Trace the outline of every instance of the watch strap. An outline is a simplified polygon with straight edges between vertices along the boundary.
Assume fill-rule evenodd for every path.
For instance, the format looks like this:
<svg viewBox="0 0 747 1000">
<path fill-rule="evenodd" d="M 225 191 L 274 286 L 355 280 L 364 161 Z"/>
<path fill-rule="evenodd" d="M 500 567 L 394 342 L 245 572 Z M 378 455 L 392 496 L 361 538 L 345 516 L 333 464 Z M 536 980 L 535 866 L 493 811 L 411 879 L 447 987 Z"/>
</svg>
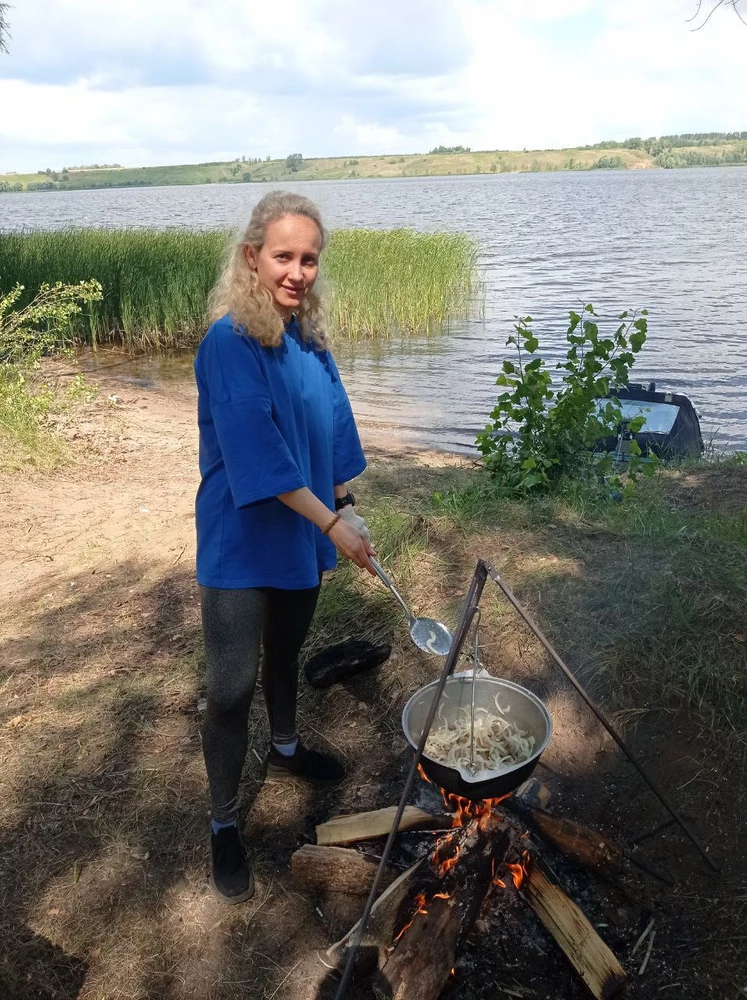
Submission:
<svg viewBox="0 0 747 1000">
<path fill-rule="evenodd" d="M 355 506 L 355 499 L 353 494 L 349 491 L 342 497 L 335 499 L 335 511 L 339 511 L 348 506 Z"/>
</svg>

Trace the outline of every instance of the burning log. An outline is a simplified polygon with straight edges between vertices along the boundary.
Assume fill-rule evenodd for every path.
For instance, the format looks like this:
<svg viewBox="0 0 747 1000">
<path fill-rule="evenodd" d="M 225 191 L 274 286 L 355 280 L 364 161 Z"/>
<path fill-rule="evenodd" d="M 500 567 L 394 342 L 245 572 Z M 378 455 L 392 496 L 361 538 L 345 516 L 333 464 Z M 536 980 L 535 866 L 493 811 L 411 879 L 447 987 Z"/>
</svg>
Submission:
<svg viewBox="0 0 747 1000">
<path fill-rule="evenodd" d="M 299 886 L 317 890 L 326 890 L 356 896 L 366 896 L 371 889 L 378 864 L 377 860 L 351 849 L 328 846 L 320 846 L 308 844 L 303 846 L 292 855 L 291 866 L 293 879 Z M 396 873 L 391 869 L 386 869 L 383 885 L 386 886 L 394 880 Z"/>
<path fill-rule="evenodd" d="M 535 913 L 563 951 L 596 1000 L 608 1000 L 616 995 L 622 988 L 626 979 L 624 971 L 613 953 L 601 939 L 581 910 L 537 865 L 533 864 L 524 883 L 525 894 Z"/>
<path fill-rule="evenodd" d="M 456 961 L 457 950 L 470 931 L 492 882 L 495 867 L 504 858 L 510 842 L 500 821 L 488 812 L 481 820 L 473 822 L 465 832 L 458 831 L 440 842 L 432 863 L 437 867 L 435 890 L 422 891 L 416 896 L 412 918 L 395 939 L 394 949 L 374 980 L 374 995 L 396 1000 L 436 1000 L 447 982 Z"/>
<path fill-rule="evenodd" d="M 415 876 L 423 868 L 426 858 L 421 858 L 392 882 L 377 899 L 372 908 L 371 915 L 362 939 L 360 952 L 377 953 L 380 961 L 385 948 L 390 947 L 398 914 L 404 900 L 412 895 Z M 327 949 L 325 957 L 331 964 L 337 964 L 356 933 L 359 921 L 342 938 Z M 366 963 L 358 961 L 359 966 Z"/>
<path fill-rule="evenodd" d="M 377 838 L 389 834 L 397 808 L 393 806 L 369 812 L 338 816 L 316 827 L 317 844 L 321 846 L 340 845 Z M 453 824 L 453 817 L 446 814 L 436 815 L 413 806 L 406 806 L 398 831 L 417 830 L 438 830 L 450 828 Z"/>
<path fill-rule="evenodd" d="M 619 875 L 623 867 L 624 854 L 620 845 L 603 837 L 600 833 L 572 820 L 556 817 L 540 809 L 532 809 L 530 813 L 532 821 L 544 838 L 568 857 L 607 877 Z"/>
</svg>

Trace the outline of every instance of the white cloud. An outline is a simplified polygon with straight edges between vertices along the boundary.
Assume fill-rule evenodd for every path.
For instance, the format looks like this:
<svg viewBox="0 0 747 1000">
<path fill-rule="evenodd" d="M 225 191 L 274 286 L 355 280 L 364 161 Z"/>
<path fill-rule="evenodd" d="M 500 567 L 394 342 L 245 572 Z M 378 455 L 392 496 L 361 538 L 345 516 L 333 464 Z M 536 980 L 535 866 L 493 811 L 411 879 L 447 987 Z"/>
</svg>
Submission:
<svg viewBox="0 0 747 1000">
<path fill-rule="evenodd" d="M 121 162 L 132 164 L 196 161 L 238 155 L 279 156 L 298 149 L 308 156 L 425 150 L 436 144 L 460 143 L 477 148 L 533 148 L 670 132 L 746 128 L 742 98 L 747 89 L 747 30 L 730 10 L 720 10 L 703 31 L 693 32 L 685 20 L 695 11 L 695 0 L 633 0 L 612 4 L 603 0 L 438 0 L 377 0 L 283 0 L 282 5 L 256 0 L 107 0 L 28 0 L 11 10 L 11 54 L 0 58 L 0 169 L 35 169 L 75 162 Z"/>
<path fill-rule="evenodd" d="M 335 128 L 334 132 L 344 140 L 351 151 L 365 149 L 370 152 L 385 153 L 399 152 L 408 142 L 408 137 L 400 132 L 394 127 L 358 121 L 353 115 L 346 114 Z"/>
</svg>

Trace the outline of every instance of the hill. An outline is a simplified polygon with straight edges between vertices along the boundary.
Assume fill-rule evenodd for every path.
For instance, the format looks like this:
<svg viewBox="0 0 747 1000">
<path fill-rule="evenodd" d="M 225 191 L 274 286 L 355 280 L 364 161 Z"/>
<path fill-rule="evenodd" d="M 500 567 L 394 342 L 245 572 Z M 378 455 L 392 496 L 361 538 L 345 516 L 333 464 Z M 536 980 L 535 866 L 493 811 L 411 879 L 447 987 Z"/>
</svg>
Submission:
<svg viewBox="0 0 747 1000">
<path fill-rule="evenodd" d="M 0 176 L 0 191 L 34 191 L 220 183 L 283 182 L 287 181 L 458 175 L 600 169 L 642 169 L 747 164 L 747 132 L 733 133 L 709 133 L 604 142 L 591 146 L 560 149 L 471 151 L 460 147 L 442 148 L 423 154 L 314 158 L 306 159 L 300 154 L 292 154 L 284 159 L 249 159 L 242 157 L 232 161 L 131 168 L 114 165 L 40 171 L 35 174 L 8 173 Z"/>
</svg>

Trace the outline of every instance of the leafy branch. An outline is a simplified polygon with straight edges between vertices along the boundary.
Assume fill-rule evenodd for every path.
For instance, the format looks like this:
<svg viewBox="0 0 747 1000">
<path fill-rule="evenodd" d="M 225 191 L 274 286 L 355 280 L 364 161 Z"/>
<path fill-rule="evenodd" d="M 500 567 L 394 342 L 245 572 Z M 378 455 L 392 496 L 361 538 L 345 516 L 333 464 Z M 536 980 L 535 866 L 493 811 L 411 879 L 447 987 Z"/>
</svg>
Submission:
<svg viewBox="0 0 747 1000">
<path fill-rule="evenodd" d="M 620 480 L 612 475 L 613 457 L 595 455 L 595 445 L 611 434 L 616 434 L 622 422 L 622 411 L 618 401 L 605 398 L 613 386 L 627 386 L 630 370 L 647 337 L 647 313 L 623 312 L 615 331 L 606 336 L 601 334 L 592 304 L 586 304 L 581 313 L 570 311 L 565 361 L 556 365 L 557 372 L 562 374 L 561 386 L 555 387 L 552 374 L 539 352 L 539 342 L 532 329 L 532 317 L 519 317 L 506 344 L 516 347 L 517 361 L 505 360 L 495 384 L 503 388 L 484 431 L 477 436 L 476 444 L 484 459 L 485 466 L 496 485 L 516 491 L 550 491 L 565 477 L 591 476 L 599 481 Z M 632 441 L 629 481 L 633 482 L 640 467 L 640 448 Z M 628 422 L 628 429 L 634 433 L 643 425 L 644 417 Z"/>
<path fill-rule="evenodd" d="M 21 364 L 33 364 L 44 355 L 64 345 L 72 317 L 81 313 L 84 305 L 101 300 L 103 296 L 101 284 L 96 279 L 71 285 L 60 282 L 51 285 L 47 283 L 42 284 L 32 301 L 20 309 L 15 308 L 24 290 L 24 285 L 16 284 L 7 294 L 0 293 L 0 365 Z"/>
</svg>

